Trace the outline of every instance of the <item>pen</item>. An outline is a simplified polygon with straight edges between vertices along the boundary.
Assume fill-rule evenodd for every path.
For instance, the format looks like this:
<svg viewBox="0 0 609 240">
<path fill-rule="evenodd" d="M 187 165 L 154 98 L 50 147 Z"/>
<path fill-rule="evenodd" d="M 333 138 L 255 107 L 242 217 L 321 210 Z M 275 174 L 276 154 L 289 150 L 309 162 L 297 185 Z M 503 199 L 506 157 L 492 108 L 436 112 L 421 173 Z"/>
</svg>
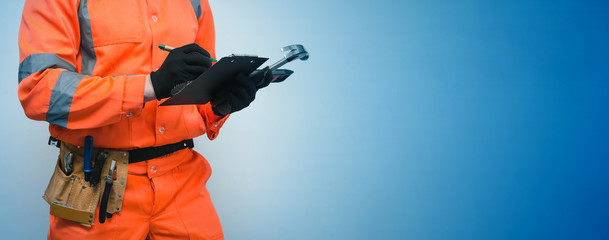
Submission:
<svg viewBox="0 0 609 240">
<path fill-rule="evenodd" d="M 160 44 L 159 47 L 161 50 L 168 51 L 174 50 L 175 48 L 169 46 L 163 45 L 165 44 Z M 217 62 L 217 60 L 213 58 L 210 57 L 210 60 L 213 62 Z"/>
</svg>

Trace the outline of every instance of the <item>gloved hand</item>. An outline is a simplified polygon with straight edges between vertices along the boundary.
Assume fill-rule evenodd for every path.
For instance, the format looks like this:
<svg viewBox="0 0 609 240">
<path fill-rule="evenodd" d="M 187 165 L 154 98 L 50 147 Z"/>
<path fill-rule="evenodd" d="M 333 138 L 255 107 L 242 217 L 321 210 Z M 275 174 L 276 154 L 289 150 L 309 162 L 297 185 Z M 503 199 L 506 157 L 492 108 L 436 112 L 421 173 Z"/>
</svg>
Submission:
<svg viewBox="0 0 609 240">
<path fill-rule="evenodd" d="M 271 72 L 267 67 L 261 70 L 258 70 L 249 76 L 243 73 L 239 73 L 232 82 L 222 88 L 212 97 L 211 101 L 212 109 L 217 116 L 222 116 L 239 111 L 248 106 L 255 99 L 255 95 L 258 89 L 268 86 L 273 77 Z"/>
<path fill-rule="evenodd" d="M 250 78 L 257 84 L 257 88 L 260 89 L 265 87 L 269 85 L 273 79 L 272 72 L 270 71 L 268 66 L 264 68 L 259 70 L 255 70 L 251 75 L 250 73 Z"/>
<path fill-rule="evenodd" d="M 211 67 L 210 55 L 207 51 L 196 44 L 192 43 L 175 49 L 171 51 L 161 66 L 158 70 L 150 73 L 151 80 L 156 96 L 158 100 L 171 96 L 171 90 L 178 84 L 193 80 L 206 71 Z"/>
</svg>

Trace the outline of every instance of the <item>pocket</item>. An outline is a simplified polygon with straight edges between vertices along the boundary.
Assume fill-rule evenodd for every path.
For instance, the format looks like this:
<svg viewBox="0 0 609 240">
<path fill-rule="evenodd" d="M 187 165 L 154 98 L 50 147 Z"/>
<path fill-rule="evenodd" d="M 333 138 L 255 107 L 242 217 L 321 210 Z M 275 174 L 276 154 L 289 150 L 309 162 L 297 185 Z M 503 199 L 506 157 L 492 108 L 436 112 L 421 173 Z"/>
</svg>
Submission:
<svg viewBox="0 0 609 240">
<path fill-rule="evenodd" d="M 143 41 L 143 29 L 148 27 L 145 20 L 147 6 L 145 6 L 144 1 L 103 0 L 105 1 L 89 1 L 88 4 L 89 15 L 91 24 L 91 31 L 93 35 L 93 43 L 95 47 L 99 47 L 104 46 L 123 43 L 138 43 Z"/>
<path fill-rule="evenodd" d="M 204 185 L 206 185 L 212 173 L 211 166 L 207 160 L 202 155 L 195 151 L 191 149 L 189 150 L 196 154 L 196 157 L 200 159 L 203 164 L 204 171 L 203 176 L 203 181 Z"/>
<path fill-rule="evenodd" d="M 117 178 L 113 182 L 112 189 L 111 187 L 107 208 L 107 213 L 112 214 L 121 211 L 123 199 L 125 194 L 128 175 L 128 157 L 121 152 L 117 151 L 109 151 L 108 159 L 113 159 L 117 160 L 115 177 Z M 102 178 L 107 177 L 108 173 L 109 166 L 111 161 L 107 161 L 104 173 L 102 174 Z M 103 181 L 101 184 L 105 184 Z"/>
<path fill-rule="evenodd" d="M 55 203 L 61 205 L 67 205 L 70 197 L 70 193 L 74 185 L 74 181 L 75 179 L 74 175 L 70 176 L 66 176 L 61 169 L 61 160 L 59 157 L 56 165 L 55 169 L 43 196 L 43 198 L 50 204 Z"/>
</svg>

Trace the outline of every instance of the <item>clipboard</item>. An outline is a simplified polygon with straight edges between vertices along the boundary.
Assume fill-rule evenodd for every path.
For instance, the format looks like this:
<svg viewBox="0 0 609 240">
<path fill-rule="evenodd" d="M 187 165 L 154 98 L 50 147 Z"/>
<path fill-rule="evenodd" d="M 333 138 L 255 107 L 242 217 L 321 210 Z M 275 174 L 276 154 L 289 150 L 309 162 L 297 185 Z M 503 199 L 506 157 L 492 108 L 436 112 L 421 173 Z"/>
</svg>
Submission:
<svg viewBox="0 0 609 240">
<path fill-rule="evenodd" d="M 231 80 L 239 73 L 243 73 L 250 74 L 269 59 L 253 56 L 234 56 L 224 57 L 221 59 L 208 70 L 194 80 L 181 85 L 176 86 L 173 91 L 178 92 L 163 102 L 159 106 L 183 105 L 200 104 L 204 104 L 210 101 L 214 91 L 218 89 Z"/>
</svg>

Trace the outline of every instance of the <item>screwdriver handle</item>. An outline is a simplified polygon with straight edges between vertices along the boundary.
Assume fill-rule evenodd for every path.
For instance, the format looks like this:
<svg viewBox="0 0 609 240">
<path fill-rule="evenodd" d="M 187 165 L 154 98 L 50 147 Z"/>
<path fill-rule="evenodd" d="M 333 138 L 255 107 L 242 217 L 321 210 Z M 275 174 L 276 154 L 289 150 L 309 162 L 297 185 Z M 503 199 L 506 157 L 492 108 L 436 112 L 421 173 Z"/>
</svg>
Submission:
<svg viewBox="0 0 609 240">
<path fill-rule="evenodd" d="M 90 181 L 92 169 L 92 161 L 93 141 L 93 137 L 91 136 L 86 136 L 85 139 L 84 160 L 84 164 L 83 171 L 85 175 L 85 181 Z"/>
</svg>

